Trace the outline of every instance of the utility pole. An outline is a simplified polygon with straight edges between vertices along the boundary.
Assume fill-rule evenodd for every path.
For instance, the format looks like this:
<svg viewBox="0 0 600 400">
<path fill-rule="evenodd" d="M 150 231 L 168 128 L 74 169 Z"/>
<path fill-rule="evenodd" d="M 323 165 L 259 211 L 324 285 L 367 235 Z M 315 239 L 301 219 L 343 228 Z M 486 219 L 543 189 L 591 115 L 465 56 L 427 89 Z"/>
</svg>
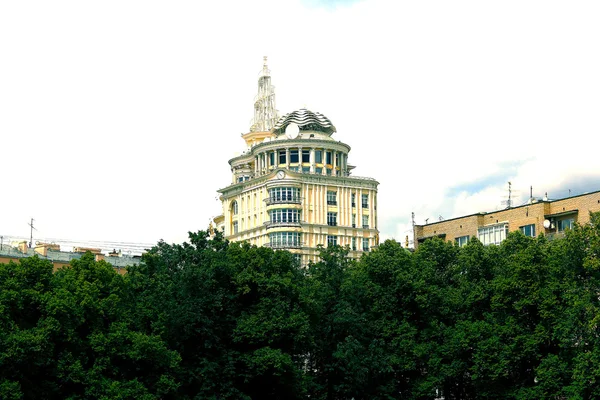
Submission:
<svg viewBox="0 0 600 400">
<path fill-rule="evenodd" d="M 32 217 L 31 220 L 28 224 L 30 227 L 30 237 L 29 248 L 33 247 L 32 246 L 32 242 L 33 232 L 34 229 L 38 230 L 33 226 L 34 219 Z"/>
</svg>

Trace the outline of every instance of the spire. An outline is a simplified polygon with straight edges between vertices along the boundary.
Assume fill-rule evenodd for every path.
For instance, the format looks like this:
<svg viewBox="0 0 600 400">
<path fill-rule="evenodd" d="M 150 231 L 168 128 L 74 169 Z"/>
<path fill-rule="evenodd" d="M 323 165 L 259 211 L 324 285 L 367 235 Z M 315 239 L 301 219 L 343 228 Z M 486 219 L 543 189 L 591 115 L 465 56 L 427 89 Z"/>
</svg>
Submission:
<svg viewBox="0 0 600 400">
<path fill-rule="evenodd" d="M 267 65 L 267 57 L 264 55 L 263 62 L 263 67 L 258 79 L 258 93 L 255 98 L 254 109 L 254 118 L 253 118 L 250 130 L 252 132 L 265 132 L 270 131 L 277 121 L 279 117 L 275 105 L 275 88 L 271 83 L 270 71 Z"/>
</svg>

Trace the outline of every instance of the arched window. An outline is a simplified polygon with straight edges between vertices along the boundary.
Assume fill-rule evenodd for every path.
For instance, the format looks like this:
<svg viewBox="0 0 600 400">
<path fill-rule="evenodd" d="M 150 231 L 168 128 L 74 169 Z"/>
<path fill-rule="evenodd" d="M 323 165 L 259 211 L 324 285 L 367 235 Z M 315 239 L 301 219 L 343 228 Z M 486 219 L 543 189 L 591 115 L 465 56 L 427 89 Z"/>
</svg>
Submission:
<svg viewBox="0 0 600 400">
<path fill-rule="evenodd" d="M 237 201 L 234 200 L 231 204 L 231 212 L 233 215 L 237 215 L 238 213 L 238 205 Z"/>
</svg>

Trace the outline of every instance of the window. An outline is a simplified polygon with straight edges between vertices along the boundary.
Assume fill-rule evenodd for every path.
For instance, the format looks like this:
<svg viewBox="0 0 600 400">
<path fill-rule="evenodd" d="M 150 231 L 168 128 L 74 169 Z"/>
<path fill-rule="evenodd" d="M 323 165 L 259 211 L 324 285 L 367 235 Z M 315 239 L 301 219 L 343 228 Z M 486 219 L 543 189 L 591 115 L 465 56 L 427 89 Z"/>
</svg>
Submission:
<svg viewBox="0 0 600 400">
<path fill-rule="evenodd" d="M 351 195 L 351 205 L 352 207 L 356 207 L 356 195 L 357 194 L 353 193 Z"/>
<path fill-rule="evenodd" d="M 558 220 L 557 223 L 557 227 L 559 232 L 565 231 L 567 229 L 572 229 L 575 221 L 574 222 L 574 218 L 570 218 L 568 219 Z"/>
<path fill-rule="evenodd" d="M 362 241 L 362 250 L 365 251 L 369 251 L 369 239 L 367 238 L 363 238 Z"/>
<path fill-rule="evenodd" d="M 279 164 L 286 164 L 286 151 L 284 150 L 280 150 L 279 153 Z"/>
<path fill-rule="evenodd" d="M 323 169 L 322 167 L 316 167 L 315 169 L 315 173 L 321 175 L 322 175 Z"/>
<path fill-rule="evenodd" d="M 310 150 L 302 150 L 302 163 L 310 163 Z"/>
<path fill-rule="evenodd" d="M 356 214 L 352 214 L 352 228 L 356 228 Z"/>
<path fill-rule="evenodd" d="M 301 234 L 298 232 L 277 232 L 269 234 L 270 246 L 273 248 L 301 247 Z"/>
<path fill-rule="evenodd" d="M 238 223 L 238 221 L 234 221 L 233 224 L 233 234 L 237 234 L 239 230 Z"/>
<path fill-rule="evenodd" d="M 352 237 L 351 242 L 351 247 L 353 251 L 356 251 L 357 250 L 357 246 L 356 239 L 355 237 Z"/>
<path fill-rule="evenodd" d="M 335 191 L 327 191 L 327 204 L 330 205 L 337 205 L 337 192 Z"/>
<path fill-rule="evenodd" d="M 328 167 L 326 169 L 326 175 L 332 175 L 332 169 Z"/>
<path fill-rule="evenodd" d="M 275 152 L 270 152 L 269 155 L 269 164 L 270 166 L 274 166 L 275 164 Z"/>
<path fill-rule="evenodd" d="M 300 210 L 288 209 L 277 209 L 275 210 L 269 210 L 270 223 L 300 223 Z"/>
<path fill-rule="evenodd" d="M 268 200 L 272 203 L 296 202 L 300 202 L 300 189 L 291 187 L 279 187 L 275 188 L 268 189 L 269 196 Z"/>
<path fill-rule="evenodd" d="M 233 201 L 231 205 L 232 214 L 235 215 L 239 214 L 238 213 L 238 205 L 237 201 Z"/>
<path fill-rule="evenodd" d="M 321 164 L 323 163 L 323 151 L 321 150 L 316 150 L 315 153 L 315 162 Z"/>
<path fill-rule="evenodd" d="M 311 167 L 306 166 L 302 167 L 302 173 L 310 173 L 310 168 Z"/>
<path fill-rule="evenodd" d="M 335 155 L 335 162 L 338 167 L 340 165 L 339 158 L 339 153 L 336 152 Z"/>
<path fill-rule="evenodd" d="M 368 194 L 362 194 L 361 197 L 362 208 L 368 208 Z"/>
<path fill-rule="evenodd" d="M 523 226 L 519 228 L 525 236 L 531 237 L 535 237 L 536 236 L 535 231 L 535 224 L 531 224 L 529 225 Z"/>
<path fill-rule="evenodd" d="M 478 229 L 478 239 L 485 245 L 495 244 L 497 245 L 501 243 L 506 237 L 508 233 L 508 225 L 503 223 L 502 224 L 492 225 L 483 227 Z"/>
<path fill-rule="evenodd" d="M 455 240 L 456 244 L 460 247 L 461 247 L 467 244 L 469 240 L 469 236 L 468 235 L 466 236 L 457 237 Z"/>
<path fill-rule="evenodd" d="M 326 152 L 326 164 L 332 164 L 332 152 L 328 152 L 330 151 Z"/>
<path fill-rule="evenodd" d="M 290 163 L 298 163 L 299 161 L 299 154 L 298 149 L 293 149 L 291 150 L 290 151 Z"/>
<path fill-rule="evenodd" d="M 332 226 L 337 226 L 337 213 L 335 212 L 328 212 L 327 215 L 327 225 Z"/>
<path fill-rule="evenodd" d="M 337 245 L 337 236 L 329 235 L 327 237 L 327 245 L 328 247 Z"/>
<path fill-rule="evenodd" d="M 367 215 L 363 215 L 362 218 L 362 227 L 366 229 L 367 228 L 369 228 L 369 216 Z"/>
</svg>

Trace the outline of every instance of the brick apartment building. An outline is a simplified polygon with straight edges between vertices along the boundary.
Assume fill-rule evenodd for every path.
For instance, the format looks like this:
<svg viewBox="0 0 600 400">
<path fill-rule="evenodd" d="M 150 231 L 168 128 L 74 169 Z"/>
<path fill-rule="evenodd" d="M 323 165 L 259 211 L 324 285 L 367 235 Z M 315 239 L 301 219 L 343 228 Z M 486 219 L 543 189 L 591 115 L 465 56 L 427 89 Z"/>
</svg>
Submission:
<svg viewBox="0 0 600 400">
<path fill-rule="evenodd" d="M 564 231 L 571 228 L 575 223 L 584 224 L 589 222 L 589 212 L 600 212 L 600 191 L 554 200 L 539 200 L 533 199 L 527 204 L 521 206 L 490 212 L 483 212 L 427 224 L 414 226 L 414 242 L 415 248 L 424 241 L 433 237 L 439 237 L 447 241 L 452 241 L 463 247 L 471 237 L 476 237 L 485 245 L 501 243 L 511 231 L 521 230 L 525 235 L 533 237 L 543 234 L 550 238 L 564 235 Z"/>
</svg>

